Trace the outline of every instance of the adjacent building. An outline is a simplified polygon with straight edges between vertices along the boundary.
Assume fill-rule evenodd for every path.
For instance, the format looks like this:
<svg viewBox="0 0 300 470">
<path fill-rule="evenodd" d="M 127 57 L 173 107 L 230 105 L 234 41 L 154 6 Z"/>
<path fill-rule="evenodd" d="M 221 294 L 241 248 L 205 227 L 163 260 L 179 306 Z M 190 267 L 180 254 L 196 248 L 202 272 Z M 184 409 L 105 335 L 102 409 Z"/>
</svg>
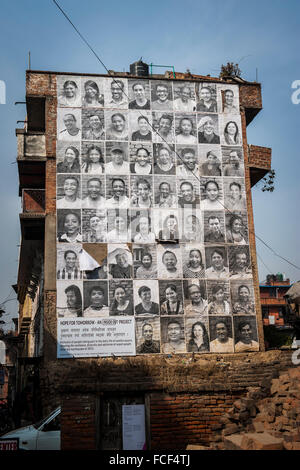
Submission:
<svg viewBox="0 0 300 470">
<path fill-rule="evenodd" d="M 286 304 L 285 295 L 291 286 L 290 279 L 284 279 L 284 276 L 280 273 L 274 275 L 267 275 L 265 282 L 259 285 L 263 319 L 263 325 L 279 325 L 283 326 L 285 324 Z"/>
</svg>

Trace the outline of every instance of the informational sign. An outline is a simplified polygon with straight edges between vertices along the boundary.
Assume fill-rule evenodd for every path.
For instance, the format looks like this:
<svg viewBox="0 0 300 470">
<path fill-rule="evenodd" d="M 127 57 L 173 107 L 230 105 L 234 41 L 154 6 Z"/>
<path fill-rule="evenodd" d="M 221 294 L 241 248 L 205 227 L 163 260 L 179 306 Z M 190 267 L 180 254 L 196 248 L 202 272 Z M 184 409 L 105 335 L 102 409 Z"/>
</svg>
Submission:
<svg viewBox="0 0 300 470">
<path fill-rule="evenodd" d="M 110 355 L 200 353 L 229 353 L 245 350 L 259 350 L 251 257 L 249 241 L 245 172 L 246 147 L 243 142 L 243 118 L 240 111 L 239 84 L 219 81 L 162 79 L 57 75 L 56 215 L 57 221 L 57 289 L 58 357 L 93 357 Z M 115 321 L 114 331 L 110 331 L 105 319 Z M 131 318 L 130 323 L 121 323 L 126 316 Z"/>
<path fill-rule="evenodd" d="M 123 450 L 144 450 L 146 445 L 145 428 L 145 405 L 123 405 L 122 408 L 123 439 Z"/>
<path fill-rule="evenodd" d="M 122 317 L 118 318 L 103 318 L 58 320 L 57 341 L 57 357 L 62 358 L 100 356 L 124 356 L 135 355 L 135 346 L 134 319 L 131 317 Z"/>
<path fill-rule="evenodd" d="M 19 448 L 19 438 L 0 438 L 0 451 L 18 450 Z"/>
</svg>

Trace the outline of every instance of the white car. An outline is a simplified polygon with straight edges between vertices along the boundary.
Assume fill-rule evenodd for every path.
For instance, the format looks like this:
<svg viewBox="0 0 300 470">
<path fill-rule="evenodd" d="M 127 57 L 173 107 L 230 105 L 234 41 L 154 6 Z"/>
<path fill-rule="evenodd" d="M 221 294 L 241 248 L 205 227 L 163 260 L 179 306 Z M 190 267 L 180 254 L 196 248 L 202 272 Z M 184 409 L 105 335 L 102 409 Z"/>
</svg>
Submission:
<svg viewBox="0 0 300 470">
<path fill-rule="evenodd" d="M 0 442 L 2 438 L 7 439 L 12 439 L 19 438 L 19 450 L 60 450 L 61 435 L 60 428 L 60 421 L 61 407 L 58 407 L 51 413 L 47 417 L 32 425 L 31 425 L 16 429 L 5 434 L 0 437 Z"/>
</svg>

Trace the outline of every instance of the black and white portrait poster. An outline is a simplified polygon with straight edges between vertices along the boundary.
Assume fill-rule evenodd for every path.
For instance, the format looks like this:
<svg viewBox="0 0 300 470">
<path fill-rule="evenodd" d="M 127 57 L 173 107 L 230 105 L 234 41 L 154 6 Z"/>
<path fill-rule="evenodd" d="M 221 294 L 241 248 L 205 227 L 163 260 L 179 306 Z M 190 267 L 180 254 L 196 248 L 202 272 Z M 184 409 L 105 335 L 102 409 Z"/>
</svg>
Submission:
<svg viewBox="0 0 300 470">
<path fill-rule="evenodd" d="M 199 353 L 227 353 L 259 350 L 256 316 L 257 311 L 251 258 L 247 200 L 245 178 L 245 161 L 247 150 L 243 143 L 243 131 L 238 84 L 210 78 L 184 79 L 143 77 L 80 75 L 57 75 L 56 193 L 57 287 L 58 357 L 91 357 L 115 355 Z M 33 143 L 37 149 L 28 154 L 45 154 L 44 143 Z"/>
</svg>

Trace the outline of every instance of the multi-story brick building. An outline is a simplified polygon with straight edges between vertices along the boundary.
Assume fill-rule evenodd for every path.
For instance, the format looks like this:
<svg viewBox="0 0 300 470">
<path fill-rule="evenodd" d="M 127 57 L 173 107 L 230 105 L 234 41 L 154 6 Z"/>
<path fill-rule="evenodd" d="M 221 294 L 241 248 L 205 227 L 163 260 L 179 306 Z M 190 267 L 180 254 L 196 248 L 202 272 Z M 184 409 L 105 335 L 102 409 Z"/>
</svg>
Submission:
<svg viewBox="0 0 300 470">
<path fill-rule="evenodd" d="M 267 275 L 265 282 L 259 285 L 262 309 L 263 321 L 264 325 L 281 325 L 281 326 L 285 324 L 284 318 L 286 311 L 286 301 L 284 296 L 291 286 L 289 279 L 283 279 L 282 273 L 277 275 Z"/>
<path fill-rule="evenodd" d="M 148 448 L 180 448 L 187 442 L 209 442 L 221 415 L 248 386 L 258 384 L 265 374 L 272 374 L 272 363 L 253 377 L 254 365 L 239 366 L 239 359 L 256 360 L 264 350 L 263 328 L 257 267 L 251 189 L 271 168 L 271 149 L 247 144 L 246 128 L 262 108 L 261 87 L 259 83 L 228 77 L 223 79 L 181 73 L 143 76 L 112 72 L 110 76 L 28 70 L 26 74 L 27 121 L 24 129 L 17 129 L 18 148 L 19 192 L 23 202 L 23 211 L 20 215 L 22 239 L 19 258 L 18 295 L 20 306 L 19 334 L 23 338 L 21 385 L 26 384 L 27 375 L 37 374 L 42 411 L 49 411 L 58 404 L 62 404 L 62 448 L 122 449 L 122 405 L 142 403 L 145 407 L 145 434 Z M 181 120 L 189 121 L 195 132 L 186 138 L 197 157 L 197 181 L 196 200 L 200 205 L 200 232 L 194 232 L 196 238 L 185 241 L 176 235 L 164 237 L 164 226 L 157 222 L 154 235 L 139 251 L 136 238 L 112 238 L 115 257 L 127 251 L 133 256 L 134 273 L 128 276 L 125 265 L 117 267 L 123 276 L 113 274 L 109 256 L 112 252 L 105 239 L 97 240 L 88 221 L 93 217 L 101 217 L 92 206 L 76 205 L 77 195 L 69 206 L 65 187 L 67 178 L 82 189 L 82 199 L 89 197 L 86 187 L 89 171 L 87 154 L 101 148 L 106 161 L 94 160 L 95 179 L 107 188 L 100 210 L 116 210 L 107 204 L 116 194 L 109 192 L 115 180 L 122 179 L 128 198 L 120 195 L 115 199 L 135 201 L 128 211 L 149 210 L 149 201 L 155 201 L 166 173 L 170 188 L 175 184 L 171 200 L 175 202 L 171 219 L 180 218 L 180 205 L 185 196 L 176 192 L 181 183 L 177 169 L 182 163 L 179 152 L 185 144 L 179 142 Z M 165 249 L 167 241 L 168 252 L 176 253 L 184 267 L 184 246 L 206 258 L 197 275 L 177 276 L 174 280 L 161 268 L 175 272 L 175 267 L 162 259 L 157 274 L 138 283 L 137 271 L 145 246 L 154 245 L 155 257 Z M 149 173 L 143 173 L 144 185 L 155 189 L 144 205 L 136 205 L 143 192 L 134 192 L 136 162 L 133 158 L 139 138 L 141 147 L 146 150 Z M 245 196 L 243 209 L 239 208 L 240 232 L 232 234 L 229 215 L 235 212 L 234 205 L 229 211 L 230 183 L 234 183 Z M 218 215 L 202 212 L 208 183 L 213 180 L 223 202 Z M 113 121 L 138 120 L 141 108 L 152 124 L 147 130 L 131 127 L 132 134 L 124 134 L 124 128 Z M 174 172 L 168 162 L 161 162 L 161 171 L 157 170 L 157 157 L 162 141 L 158 139 L 160 131 L 172 151 Z M 122 177 L 113 171 L 108 175 L 108 168 L 113 168 L 112 152 L 123 154 L 126 147 L 129 154 Z M 199 321 L 208 342 L 196 349 L 188 348 L 193 336 L 193 325 Z M 205 312 L 199 313 L 189 294 L 189 280 L 201 294 Z M 225 277 L 208 277 L 219 269 L 210 262 L 215 248 L 226 261 L 221 267 Z M 82 159 L 76 170 L 70 165 L 64 169 L 64 154 L 69 148 Z M 226 347 L 213 350 L 213 344 L 219 344 L 215 326 L 221 323 L 227 330 Z M 101 286 L 102 303 L 98 307 L 87 300 L 90 287 Z M 239 328 L 242 318 L 253 332 L 247 348 L 239 336 Z M 210 238 L 209 214 L 221 224 L 221 239 Z M 113 333 L 122 338 L 127 334 L 130 340 L 116 343 L 108 348 L 96 337 L 104 335 L 109 342 Z M 229 153 L 238 154 L 241 173 L 230 173 Z M 190 107 L 173 108 L 173 98 L 180 99 L 188 89 Z M 146 286 L 152 295 L 151 311 L 147 312 L 140 288 Z M 170 303 L 162 294 L 168 289 L 177 295 L 177 309 L 169 311 Z M 173 341 L 168 330 L 170 313 L 174 328 L 180 327 L 181 339 Z M 244 310 L 237 295 L 241 287 L 252 295 Z M 72 233 L 66 227 L 67 211 L 82 229 Z M 72 249 L 72 257 L 81 263 L 68 271 L 64 261 L 70 252 L 67 242 Z M 242 248 L 242 268 L 235 268 L 232 261 L 236 247 Z M 144 107 L 138 107 L 139 95 L 133 91 L 137 83 L 147 94 Z M 231 119 L 239 136 L 239 145 L 234 134 L 226 140 L 225 130 Z M 122 217 L 116 211 L 109 220 L 112 235 L 120 230 L 114 223 Z M 68 302 L 66 289 L 72 285 L 80 305 Z M 167 110 L 160 102 L 160 91 L 156 86 L 167 89 Z M 88 87 L 97 92 L 97 105 L 91 105 L 93 98 L 84 94 Z M 68 85 L 82 95 L 82 100 L 64 93 Z M 209 121 L 215 130 L 205 142 L 205 125 Z M 224 293 L 219 305 L 214 294 L 216 285 Z M 105 128 L 89 127 L 93 120 L 105 122 Z M 217 160 L 211 168 L 206 160 L 211 152 Z M 206 105 L 200 92 L 202 88 L 211 95 Z M 148 343 L 143 327 L 150 323 L 151 333 Z M 127 303 L 118 303 L 123 291 L 127 297 Z M 118 313 L 125 306 L 125 318 L 115 313 L 112 304 Z M 107 331 L 112 316 L 115 330 Z M 227 90 L 236 101 L 225 100 Z M 173 140 L 167 141 L 173 123 Z M 133 221 L 136 214 L 129 211 L 129 221 Z M 143 319 L 136 307 L 149 316 Z M 169 121 L 166 126 L 159 124 L 163 119 Z M 67 140 L 69 121 L 73 121 Z M 235 118 L 226 113 L 230 107 Z M 163 346 L 163 342 L 171 344 L 173 348 Z M 154 140 L 147 140 L 150 131 Z M 150 269 L 143 264 L 143 273 Z M 120 91 L 127 93 L 120 99 Z M 182 169 L 187 172 L 187 162 Z"/>
</svg>

